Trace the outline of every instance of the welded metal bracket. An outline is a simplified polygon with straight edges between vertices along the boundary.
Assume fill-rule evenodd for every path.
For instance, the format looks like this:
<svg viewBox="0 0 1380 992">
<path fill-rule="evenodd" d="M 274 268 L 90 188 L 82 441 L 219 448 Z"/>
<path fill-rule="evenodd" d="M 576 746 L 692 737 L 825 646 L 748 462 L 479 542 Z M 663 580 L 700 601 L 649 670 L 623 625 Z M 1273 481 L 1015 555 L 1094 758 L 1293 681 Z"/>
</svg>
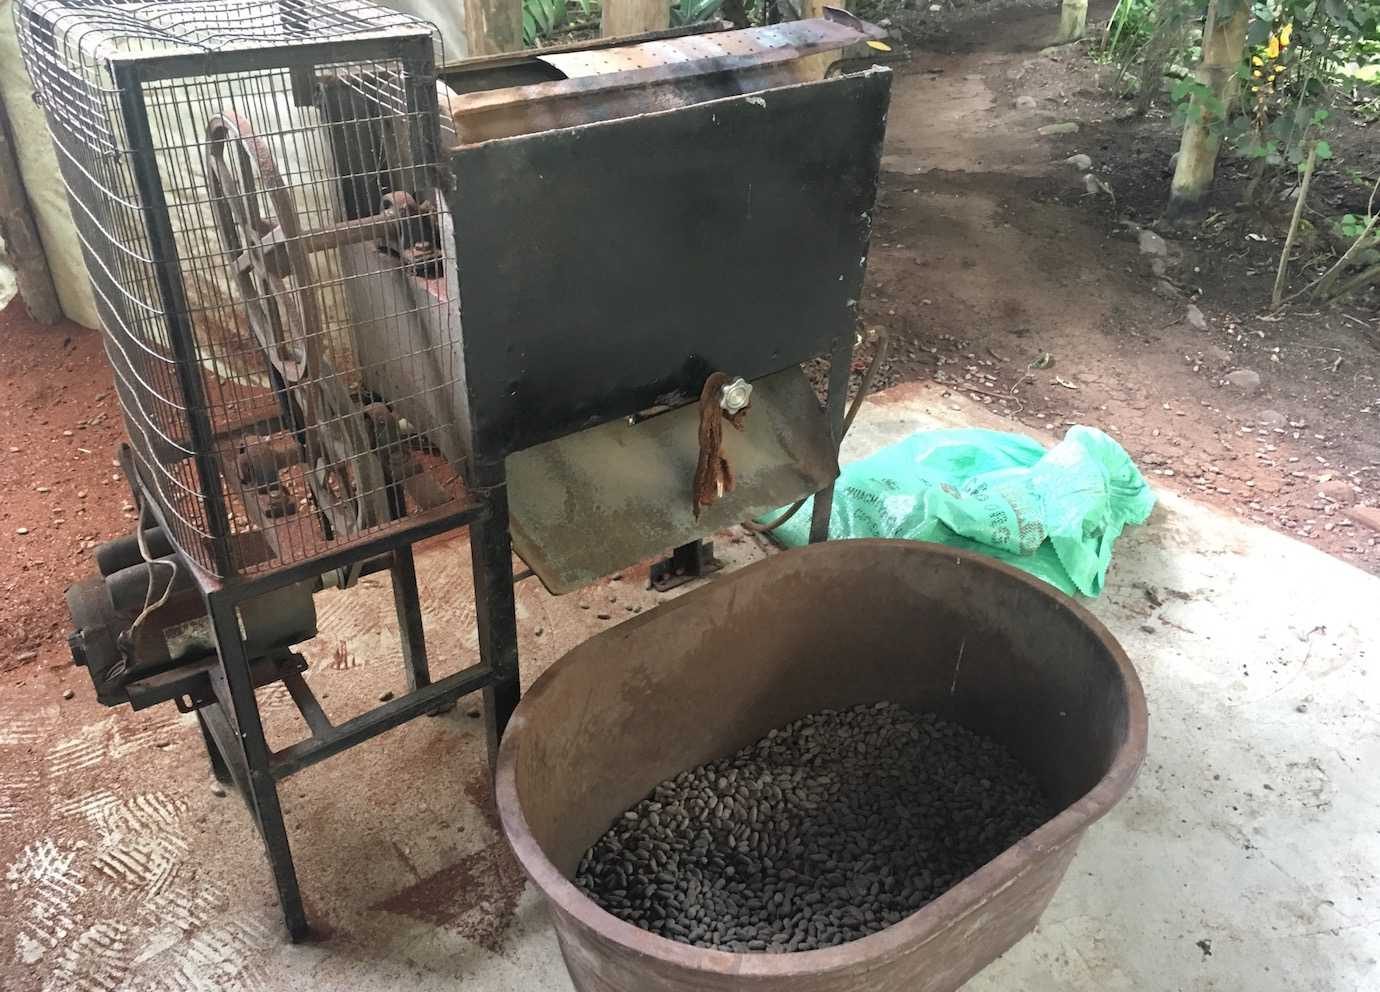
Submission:
<svg viewBox="0 0 1380 992">
<path fill-rule="evenodd" d="M 722 569 L 725 564 L 714 556 L 713 542 L 696 540 L 676 547 L 670 555 L 653 563 L 650 569 L 650 588 L 659 592 L 665 592 Z"/>
</svg>

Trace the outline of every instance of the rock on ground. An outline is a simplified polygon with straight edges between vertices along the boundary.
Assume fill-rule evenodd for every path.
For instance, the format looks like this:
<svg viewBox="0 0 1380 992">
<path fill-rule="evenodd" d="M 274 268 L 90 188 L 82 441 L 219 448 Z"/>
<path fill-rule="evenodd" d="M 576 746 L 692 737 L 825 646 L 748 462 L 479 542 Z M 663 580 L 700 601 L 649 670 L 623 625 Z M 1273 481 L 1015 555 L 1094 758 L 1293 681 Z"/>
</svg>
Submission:
<svg viewBox="0 0 1380 992">
<path fill-rule="evenodd" d="M 1168 245 L 1164 238 L 1155 232 L 1148 230 L 1142 230 L 1139 235 L 1139 243 L 1140 251 L 1144 254 L 1163 257 L 1168 255 Z"/>
<path fill-rule="evenodd" d="M 1172 300 L 1180 298 L 1180 292 L 1174 284 L 1163 278 L 1158 278 L 1153 287 L 1155 294 L 1163 298 Z"/>
<path fill-rule="evenodd" d="M 1262 383 L 1260 375 L 1252 370 L 1240 369 L 1227 374 L 1224 378 L 1224 384 L 1248 396 L 1257 394 L 1262 389 Z"/>
<path fill-rule="evenodd" d="M 1336 502 L 1348 502 L 1355 498 L 1356 493 L 1355 488 L 1350 482 L 1340 479 L 1332 479 L 1320 484 L 1319 492 L 1323 497 Z"/>
</svg>

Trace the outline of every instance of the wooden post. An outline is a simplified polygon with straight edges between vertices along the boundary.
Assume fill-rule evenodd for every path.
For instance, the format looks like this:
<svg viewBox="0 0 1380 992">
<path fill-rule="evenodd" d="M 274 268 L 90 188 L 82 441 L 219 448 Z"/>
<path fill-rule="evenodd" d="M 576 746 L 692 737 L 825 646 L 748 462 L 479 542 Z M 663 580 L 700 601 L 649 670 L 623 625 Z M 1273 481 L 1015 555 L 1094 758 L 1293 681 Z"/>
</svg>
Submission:
<svg viewBox="0 0 1380 992">
<path fill-rule="evenodd" d="M 670 0 L 603 0 L 601 17 L 601 35 L 605 37 L 619 37 L 666 29 L 670 24 Z"/>
<path fill-rule="evenodd" d="M 464 27 L 467 43 L 466 56 L 481 56 L 521 50 L 523 46 L 522 31 L 522 0 L 463 0 Z"/>
<path fill-rule="evenodd" d="M 19 167 L 15 144 L 7 110 L 0 99 L 0 234 L 4 239 L 6 253 L 16 272 L 18 291 L 31 317 L 40 323 L 55 324 L 63 318 L 42 242 L 38 234 L 30 204 Z"/>
</svg>

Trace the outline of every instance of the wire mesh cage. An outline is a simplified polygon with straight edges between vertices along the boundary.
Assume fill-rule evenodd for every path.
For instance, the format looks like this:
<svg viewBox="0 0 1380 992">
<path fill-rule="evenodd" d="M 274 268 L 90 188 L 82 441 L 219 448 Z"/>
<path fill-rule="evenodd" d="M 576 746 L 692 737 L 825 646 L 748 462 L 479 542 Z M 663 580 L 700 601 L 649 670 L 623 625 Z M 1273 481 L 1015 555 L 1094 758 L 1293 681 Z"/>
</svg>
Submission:
<svg viewBox="0 0 1380 992">
<path fill-rule="evenodd" d="M 215 576 L 262 573 L 320 555 L 466 499 L 460 469 L 466 442 L 454 388 L 461 377 L 456 276 L 443 248 L 450 238 L 439 143 L 438 38 L 426 22 L 358 0 L 218 0 L 137 4 L 22 0 L 15 11 L 21 51 L 52 134 L 101 317 L 140 480 L 160 504 L 172 539 L 182 552 Z"/>
</svg>

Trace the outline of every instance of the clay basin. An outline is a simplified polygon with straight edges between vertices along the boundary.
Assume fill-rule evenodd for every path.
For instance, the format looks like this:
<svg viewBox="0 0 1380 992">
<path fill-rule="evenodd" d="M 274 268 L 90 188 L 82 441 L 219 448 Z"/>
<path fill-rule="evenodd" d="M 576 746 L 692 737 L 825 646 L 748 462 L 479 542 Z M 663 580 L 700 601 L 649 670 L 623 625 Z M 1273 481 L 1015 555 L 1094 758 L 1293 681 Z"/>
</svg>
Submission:
<svg viewBox="0 0 1380 992">
<path fill-rule="evenodd" d="M 1148 719 L 1140 683 L 1123 651 L 1103 626 L 1070 598 L 1003 564 L 942 546 L 861 539 L 787 551 L 730 574 L 607 631 L 572 650 L 540 677 L 518 707 L 502 744 L 495 787 L 503 828 L 519 860 L 548 901 L 564 959 L 579 992 L 775 992 L 950 992 L 1032 930 L 1069 867 L 1083 833 L 1126 794 L 1144 757 Z M 885 930 L 837 947 L 789 954 L 733 953 L 682 945 L 627 924 L 590 902 L 570 881 L 584 851 L 623 813 L 669 776 L 747 746 L 775 728 L 818 710 L 883 700 L 937 713 L 1003 742 L 1038 778 L 1058 815 L 921 909 Z"/>
</svg>

